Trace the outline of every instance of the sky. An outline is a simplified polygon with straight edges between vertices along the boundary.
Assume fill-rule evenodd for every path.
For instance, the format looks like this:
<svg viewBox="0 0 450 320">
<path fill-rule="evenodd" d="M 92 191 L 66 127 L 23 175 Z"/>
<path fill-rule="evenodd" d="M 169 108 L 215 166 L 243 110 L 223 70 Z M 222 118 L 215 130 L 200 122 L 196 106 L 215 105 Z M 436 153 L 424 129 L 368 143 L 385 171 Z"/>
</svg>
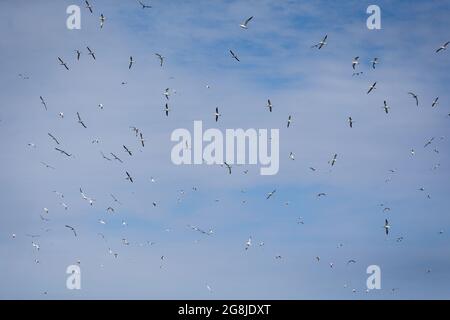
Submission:
<svg viewBox="0 0 450 320">
<path fill-rule="evenodd" d="M 0 299 L 450 299 L 449 149 L 450 117 L 450 50 L 434 52 L 450 38 L 450 1 L 299 1 L 287 0 L 209 1 L 203 0 L 143 1 L 153 7 L 143 10 L 136 0 L 91 0 L 92 15 L 82 1 L 0 1 L 0 165 Z M 193 131 L 194 120 L 202 120 L 204 129 L 280 129 L 280 171 L 275 175 L 260 175 L 260 165 L 232 165 L 232 175 L 221 165 L 173 165 L 171 133 L 180 127 Z M 381 288 L 366 292 L 367 266 L 376 265 L 381 268 Z M 366 8 L 373 3 L 381 8 L 381 30 L 368 30 Z M 66 7 L 74 4 L 81 7 L 81 30 L 68 30 Z M 81 271 L 81 290 L 68 290 L 66 268 L 78 263 Z M 165 89 L 170 88 L 170 116 L 165 117 Z M 138 127 L 146 142 L 143 148 L 131 128 Z M 118 155 L 123 162 L 103 160 L 101 153 Z M 325 48 L 310 48 L 328 34 Z M 358 55 L 360 63 L 354 76 L 351 61 Z M 246 31 L 238 26 L 249 16 L 253 16 Z M 92 206 L 80 195 L 80 186 L 87 197 L 95 199 Z M 74 156 L 67 157 L 53 149 L 57 146 Z M 214 231 L 209 236 L 188 226 Z M 391 226 L 388 236 L 383 228 L 386 218 Z M 365 93 L 376 80 L 378 88 L 369 94 Z M 217 124 L 213 116 L 217 106 L 221 114 Z M 57 57 L 63 58 L 70 70 L 60 66 Z M 407 92 L 418 94 L 419 107 Z M 87 45 L 95 52 L 96 60 L 87 54 Z M 370 62 L 375 56 L 380 60 L 373 70 Z M 267 98 L 273 103 L 273 112 L 267 111 Z M 88 128 L 77 123 L 77 111 Z M 338 154 L 336 165 L 328 164 L 334 154 Z M 155 53 L 165 56 L 162 68 Z M 383 100 L 390 106 L 388 115 L 383 110 Z M 124 144 L 134 153 L 131 157 L 123 150 Z M 240 63 L 231 57 L 229 49 L 238 55 Z M 107 18 L 100 29 L 100 13 Z M 437 96 L 440 103 L 432 109 L 431 105 Z M 135 182 L 125 180 L 127 170 Z M 353 128 L 349 128 L 348 117 L 353 117 Z M 77 237 L 65 225 L 76 228 Z M 47 111 L 38 97 L 46 99 Z M 77 62 L 75 50 L 83 52 Z M 47 133 L 58 138 L 58 146 Z M 250 236 L 253 244 L 245 251 Z M 129 56 L 135 61 L 129 70 Z M 285 127 L 290 114 L 293 122 Z M 267 193 L 277 190 L 268 200 Z M 115 214 L 106 211 L 113 206 Z"/>
</svg>

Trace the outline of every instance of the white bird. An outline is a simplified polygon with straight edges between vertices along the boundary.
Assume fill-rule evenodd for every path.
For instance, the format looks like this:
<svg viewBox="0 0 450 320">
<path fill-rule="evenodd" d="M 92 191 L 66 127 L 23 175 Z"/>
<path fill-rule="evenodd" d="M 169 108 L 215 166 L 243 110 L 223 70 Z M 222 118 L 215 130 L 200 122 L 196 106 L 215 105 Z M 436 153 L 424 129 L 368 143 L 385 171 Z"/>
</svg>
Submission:
<svg viewBox="0 0 450 320">
<path fill-rule="evenodd" d="M 60 112 L 59 115 L 63 120 L 64 117 L 64 113 L 62 112 Z"/>
<path fill-rule="evenodd" d="M 386 114 L 388 114 L 390 109 L 390 107 L 388 106 L 386 101 L 384 99 L 384 106 L 382 107 L 384 110 Z"/>
<path fill-rule="evenodd" d="M 295 156 L 293 152 L 290 152 L 289 158 L 292 160 L 295 160 Z"/>
<path fill-rule="evenodd" d="M 274 190 L 268 193 L 266 197 L 266 199 L 268 199 L 272 197 L 276 191 L 276 189 L 274 189 Z"/>
<path fill-rule="evenodd" d="M 245 250 L 248 250 L 252 244 L 252 237 L 250 236 L 246 243 Z"/>
<path fill-rule="evenodd" d="M 168 88 L 166 88 L 164 93 L 162 94 L 167 98 L 165 99 L 169 100 L 170 93 L 170 89 Z"/>
<path fill-rule="evenodd" d="M 378 62 L 378 58 L 375 57 L 371 62 L 372 64 L 372 68 L 375 69 L 376 64 L 380 63 Z"/>
<path fill-rule="evenodd" d="M 436 51 L 436 53 L 439 53 L 441 51 L 446 50 L 448 46 L 450 43 L 450 41 L 447 42 L 439 47 Z"/>
<path fill-rule="evenodd" d="M 436 97 L 433 102 L 432 105 L 432 107 L 436 107 L 434 106 L 438 105 L 438 101 L 439 97 Z"/>
<path fill-rule="evenodd" d="M 332 165 L 330 166 L 334 166 L 335 162 L 336 164 L 337 158 L 337 154 L 334 154 L 333 158 L 328 163 Z"/>
<path fill-rule="evenodd" d="M 101 14 L 100 17 L 100 27 L 102 30 L 105 20 L 105 18 L 103 14 Z"/>
<path fill-rule="evenodd" d="M 359 56 L 355 57 L 352 61 L 352 67 L 354 71 L 356 67 L 359 63 Z"/>
<path fill-rule="evenodd" d="M 244 29 L 248 29 L 248 24 L 253 18 L 253 16 L 252 16 L 248 18 L 241 24 L 240 23 L 240 27 Z"/>
<path fill-rule="evenodd" d="M 389 224 L 388 220 L 386 218 L 385 221 L 384 227 L 386 235 L 387 235 L 389 234 L 389 230 L 391 227 Z"/>
<path fill-rule="evenodd" d="M 40 249 L 40 248 L 39 244 L 38 244 L 34 242 L 32 242 L 32 246 L 35 248 L 37 248 L 35 249 L 39 251 Z"/>
<path fill-rule="evenodd" d="M 377 82 L 374 82 L 372 86 L 370 86 L 368 92 L 367 90 L 367 94 L 368 94 L 375 89 L 376 89 L 376 86 Z"/>
<path fill-rule="evenodd" d="M 269 98 L 266 106 L 269 110 L 271 112 L 272 112 L 273 106 L 270 99 Z"/>
<path fill-rule="evenodd" d="M 218 107 L 216 107 L 214 115 L 215 115 L 215 121 L 217 122 L 220 115 L 221 117 L 221 114 L 219 112 Z"/>
<path fill-rule="evenodd" d="M 329 36 L 325 35 L 325 37 L 318 43 L 312 46 L 311 48 L 318 48 L 319 50 L 323 47 L 327 45 L 327 37 Z"/>
</svg>

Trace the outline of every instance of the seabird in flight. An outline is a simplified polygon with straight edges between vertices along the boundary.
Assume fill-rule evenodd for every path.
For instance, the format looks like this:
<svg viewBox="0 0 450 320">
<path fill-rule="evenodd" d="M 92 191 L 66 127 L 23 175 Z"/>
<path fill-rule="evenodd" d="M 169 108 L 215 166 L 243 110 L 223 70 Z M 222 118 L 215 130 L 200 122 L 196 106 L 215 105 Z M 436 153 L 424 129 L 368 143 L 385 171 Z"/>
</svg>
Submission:
<svg viewBox="0 0 450 320">
<path fill-rule="evenodd" d="M 60 63 L 60 65 L 64 66 L 66 69 L 66 70 L 70 70 L 69 69 L 66 63 L 59 57 L 58 58 L 58 59 Z"/>
<path fill-rule="evenodd" d="M 368 91 L 367 92 L 368 95 L 372 90 L 376 89 L 376 86 L 377 82 L 374 82 L 372 86 L 370 86 Z"/>
<path fill-rule="evenodd" d="M 96 60 L 95 53 L 88 47 L 86 47 L 89 52 L 88 55 L 91 55 L 94 60 Z"/>
<path fill-rule="evenodd" d="M 41 103 L 44 107 L 46 111 L 47 110 L 47 106 L 45 101 L 41 95 L 40 97 Z"/>
<path fill-rule="evenodd" d="M 155 54 L 158 58 L 160 61 L 160 65 L 162 68 L 164 60 L 165 56 L 164 58 L 161 54 L 157 53 L 155 53 Z"/>
<path fill-rule="evenodd" d="M 221 117 L 221 114 L 219 112 L 218 107 L 216 107 L 215 112 L 214 116 L 215 114 L 215 121 L 217 122 L 220 115 Z"/>
<path fill-rule="evenodd" d="M 450 43 L 450 41 L 447 42 L 439 47 L 436 51 L 436 53 L 439 53 L 441 51 L 446 50 L 448 46 Z"/>
<path fill-rule="evenodd" d="M 80 123 L 84 128 L 88 128 L 87 127 L 82 120 L 80 116 L 79 112 L 77 112 L 78 123 Z"/>
<path fill-rule="evenodd" d="M 416 106 L 417 106 L 419 105 L 418 96 L 412 92 L 408 92 L 408 94 L 412 96 L 415 100 L 416 102 Z"/>
<path fill-rule="evenodd" d="M 327 45 L 327 37 L 329 36 L 325 35 L 325 37 L 318 43 L 312 46 L 311 48 L 318 48 L 320 50 L 322 47 Z"/>
<path fill-rule="evenodd" d="M 247 19 L 241 24 L 240 23 L 240 27 L 244 29 L 248 29 L 248 24 L 253 18 L 253 16 L 252 16 Z"/>
<path fill-rule="evenodd" d="M 239 62 L 240 62 L 239 58 L 237 57 L 235 53 L 231 50 L 229 50 L 230 53 L 233 58 Z"/>
<path fill-rule="evenodd" d="M 123 146 L 123 147 L 127 153 L 131 156 L 132 156 L 132 154 L 130 150 L 124 145 Z"/>
<path fill-rule="evenodd" d="M 359 56 L 355 57 L 352 61 L 352 67 L 354 71 L 356 67 L 359 63 Z"/>
<path fill-rule="evenodd" d="M 65 225 L 65 227 L 70 228 L 68 229 L 72 230 L 73 234 L 74 232 L 75 237 L 77 237 L 77 234 L 75 228 L 72 227 L 68 225 Z"/>
</svg>

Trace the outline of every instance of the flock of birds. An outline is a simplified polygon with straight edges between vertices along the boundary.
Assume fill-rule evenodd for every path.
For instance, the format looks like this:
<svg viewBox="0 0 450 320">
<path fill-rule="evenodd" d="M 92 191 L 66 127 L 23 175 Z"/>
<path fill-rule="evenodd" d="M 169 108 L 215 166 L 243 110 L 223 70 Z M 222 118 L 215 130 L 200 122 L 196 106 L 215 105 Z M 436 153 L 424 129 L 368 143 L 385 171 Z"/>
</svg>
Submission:
<svg viewBox="0 0 450 320">
<path fill-rule="evenodd" d="M 54 150 L 67 157 L 74 157 L 74 155 L 63 148 L 60 140 L 49 131 L 48 136 L 55 144 Z M 167 118 L 170 113 L 169 100 L 172 93 L 177 92 L 167 87 L 162 94 L 165 98 L 164 113 Z M 214 233 L 213 229 L 205 229 L 192 225 L 187 225 L 189 229 L 203 236 L 212 236 Z M 101 157 L 107 161 L 116 161 L 120 163 L 124 163 L 123 159 L 111 151 L 107 156 L 100 150 Z M 363 74 L 358 71 L 361 57 L 357 56 L 352 59 L 350 66 L 353 71 L 353 76 Z M 105 210 L 109 214 L 115 214 L 116 210 L 113 206 L 122 204 L 115 195 L 110 194 L 112 204 Z M 143 148 L 146 146 L 143 132 L 134 126 L 130 127 Z M 87 195 L 80 186 L 79 191 L 81 199 L 85 201 L 91 206 L 95 205 L 95 198 Z M 327 46 L 329 37 L 325 35 L 319 42 L 310 47 L 321 51 Z M 32 239 L 31 244 L 36 251 L 40 251 L 41 247 L 38 243 L 39 234 L 25 234 Z M 250 16 L 238 26 L 244 30 L 248 30 L 254 17 Z M 64 226 L 75 238 L 80 236 L 75 226 L 65 224 Z M 87 125 L 80 113 L 76 111 L 76 121 L 81 127 L 86 129 Z M 252 249 L 253 244 L 251 235 L 243 244 L 243 250 L 247 251 Z M 380 226 L 384 229 L 385 234 L 389 235 L 391 227 L 387 217 Z M 450 42 L 446 42 L 435 50 L 435 54 L 441 54 L 448 49 Z M 334 167 L 338 160 L 338 153 L 333 153 L 328 162 L 330 167 Z M 40 214 L 40 219 L 45 223 L 50 221 L 48 208 L 44 208 L 44 214 Z M 61 192 L 53 191 L 60 198 L 63 209 L 68 211 L 69 207 L 64 201 L 64 196 Z M 124 170 L 124 180 L 134 184 L 134 178 L 129 171 Z M 165 58 L 161 53 L 155 53 L 159 66 L 164 67 Z M 107 19 L 104 14 L 99 14 L 100 30 L 105 27 Z M 418 95 L 411 91 L 406 93 L 413 99 L 416 106 L 420 105 Z M 134 152 L 128 146 L 122 145 L 124 155 L 132 157 Z M 66 71 L 70 71 L 70 67 L 61 57 L 57 57 L 58 62 Z M 374 71 L 380 62 L 377 56 L 369 62 Z M 241 61 L 236 52 L 230 49 L 229 53 L 237 64 Z M 385 99 L 381 109 L 388 115 L 391 109 Z M 94 15 L 94 7 L 89 1 L 85 1 L 85 8 Z M 96 60 L 95 51 L 87 45 L 87 55 Z M 276 195 L 276 189 L 267 193 L 265 197 L 267 202 Z M 40 102 L 46 112 L 49 108 L 43 96 L 39 96 Z M 271 99 L 267 99 L 266 107 L 269 112 L 273 112 L 273 105 Z M 377 87 L 377 81 L 368 87 L 367 94 L 371 94 Z M 79 61 L 83 53 L 80 49 L 75 49 L 75 59 Z M 128 69 L 132 69 L 136 61 L 130 55 L 128 63 Z M 439 97 L 435 97 L 430 104 L 432 108 L 438 107 Z M 216 123 L 221 115 L 217 106 L 213 114 Z M 138 0 L 138 3 L 142 9 L 149 9 L 153 7 Z M 292 115 L 288 115 L 286 127 L 290 128 L 293 121 Z M 118 259 L 119 254 L 108 247 L 108 253 Z M 353 118 L 348 116 L 348 125 L 352 129 L 355 123 Z M 224 162 L 223 164 L 227 169 L 228 174 L 232 174 L 232 166 Z M 56 170 L 54 166 L 41 161 L 42 165 L 49 169 Z M 29 81 L 30 77 L 24 74 L 19 74 L 20 79 Z M 425 149 L 435 141 L 434 137 L 426 142 Z M 122 244 L 129 247 L 130 243 L 126 238 L 122 238 Z M 356 259 L 348 259 L 347 265 L 357 263 Z M 384 214 L 392 210 L 382 204 Z M 326 197 L 327 193 L 319 192 L 317 198 Z M 288 158 L 295 161 L 295 155 L 291 151 Z M 103 219 L 98 219 L 99 224 L 106 225 L 107 221 Z M 303 225 L 304 221 L 301 216 L 296 223 Z M 165 258 L 163 254 L 160 258 L 162 269 Z M 210 284 L 206 284 L 207 291 L 213 292 Z M 396 237 L 396 242 L 401 242 L 404 236 Z M 280 260 L 284 258 L 278 254 L 273 259 Z M 261 240 L 257 245 L 261 247 L 266 244 Z M 183 196 L 185 192 L 181 189 L 179 202 Z M 322 261 L 320 256 L 313 257 L 318 262 Z M 27 146 L 35 148 L 35 144 L 30 142 Z M 154 245 L 156 242 L 147 241 L 147 245 Z M 65 118 L 64 113 L 60 112 L 58 117 Z M 308 167 L 312 172 L 316 171 L 316 167 Z M 334 262 L 329 262 L 330 269 L 334 267 Z M 156 179 L 151 176 L 150 182 L 155 183 Z M 126 226 L 127 222 L 122 219 L 122 225 Z M 412 148 L 410 155 L 414 156 L 415 152 Z M 103 104 L 98 104 L 99 109 L 103 109 Z M 91 143 L 100 143 L 97 138 Z M 98 233 L 105 240 L 104 233 Z M 16 238 L 17 234 L 13 233 L 11 237 Z M 419 191 L 424 192 L 425 190 L 422 186 Z M 153 201 L 152 205 L 156 207 L 157 203 Z M 35 259 L 35 263 L 39 263 L 39 259 Z M 393 168 L 390 173 L 396 173 Z M 344 246 L 339 243 L 338 248 Z M 434 152 L 439 152 L 435 147 Z M 244 174 L 249 172 L 245 169 Z M 191 188 L 196 191 L 197 187 Z M 394 287 L 393 292 L 398 289 Z M 122 82 L 123 86 L 127 82 Z M 442 230 L 438 233 L 443 234 Z"/>
</svg>

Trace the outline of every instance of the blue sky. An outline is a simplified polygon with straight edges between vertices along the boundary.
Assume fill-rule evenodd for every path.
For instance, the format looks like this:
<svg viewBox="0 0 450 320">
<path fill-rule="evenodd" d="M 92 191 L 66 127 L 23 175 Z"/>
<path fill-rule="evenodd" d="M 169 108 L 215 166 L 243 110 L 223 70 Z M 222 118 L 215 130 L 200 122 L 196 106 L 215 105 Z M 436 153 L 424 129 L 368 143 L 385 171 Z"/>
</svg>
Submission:
<svg viewBox="0 0 450 320">
<path fill-rule="evenodd" d="M 448 195 L 449 167 L 449 51 L 434 53 L 440 45 L 450 40 L 450 1 L 169 1 L 148 1 L 154 8 L 143 10 L 135 0 L 119 1 L 91 0 L 95 14 L 90 14 L 81 1 L 41 1 L 0 1 L 0 137 L 2 146 L 0 180 L 0 298 L 5 299 L 229 299 L 448 299 L 450 278 Z M 231 176 L 220 166 L 174 166 L 170 159 L 172 130 L 179 128 L 193 129 L 193 120 L 202 120 L 204 128 L 280 128 L 280 172 L 273 176 L 259 176 L 259 166 L 235 166 Z M 82 290 L 66 290 L 66 267 L 81 260 Z M 375 264 L 382 268 L 381 290 L 366 291 L 366 267 Z M 66 29 L 66 7 L 71 4 L 81 5 L 81 30 Z M 381 7 L 382 30 L 368 30 L 366 8 L 372 3 Z M 76 155 L 70 160 L 55 151 L 49 132 L 61 140 L 62 148 Z M 168 87 L 177 91 L 170 96 L 171 115 L 164 116 L 164 90 Z M 146 146 L 142 148 L 129 127 L 136 126 L 145 134 Z M 118 154 L 125 164 L 103 160 L 99 151 Z M 328 33 L 328 45 L 320 51 L 309 48 Z M 352 76 L 351 60 L 360 55 L 359 76 Z M 79 196 L 80 187 L 97 201 L 91 206 Z M 207 237 L 187 227 L 188 223 L 215 233 Z M 69 209 L 65 211 L 53 190 L 62 192 Z M 248 31 L 239 28 L 240 22 L 253 15 Z M 392 226 L 389 236 L 384 235 L 383 224 L 386 217 Z M 78 111 L 89 128 L 83 129 L 75 118 Z M 214 123 L 214 109 L 218 106 L 222 115 L 218 123 Z M 136 182 L 132 184 L 125 180 L 125 171 L 131 172 Z M 96 62 L 87 55 L 86 45 L 96 52 Z M 328 163 L 335 152 L 340 156 L 332 169 Z M 410 90 L 419 95 L 420 106 L 407 94 Z M 388 116 L 382 110 L 384 99 L 392 107 Z M 101 12 L 107 17 L 103 30 L 98 26 Z M 155 51 L 167 57 L 161 69 Z M 367 88 L 377 80 L 377 90 L 367 96 Z M 240 64 L 230 58 L 229 49 L 239 54 Z M 58 55 L 68 64 L 70 71 L 57 64 Z M 369 68 L 373 57 L 380 58 L 376 70 Z M 265 107 L 268 97 L 275 107 L 271 114 Z M 79 235 L 75 238 L 65 225 L 75 226 Z M 130 158 L 121 147 L 128 145 L 134 153 Z M 244 250 L 249 235 L 253 240 L 252 248 Z M 439 106 L 431 109 L 432 100 L 439 95 Z M 132 69 L 128 70 L 129 55 L 136 60 Z M 293 117 L 292 127 L 285 128 L 288 115 Z M 82 50 L 81 60 L 76 62 L 75 49 Z M 40 104 L 39 96 L 45 97 L 48 111 Z M 39 218 L 48 207 L 47 223 Z M 347 123 L 349 115 L 355 120 L 352 130 Z M 115 215 L 106 213 L 107 206 L 115 207 Z M 274 189 L 278 191 L 267 201 L 266 194 Z M 32 240 L 41 246 L 38 253 L 31 244 Z M 117 259 L 107 252 L 109 248 L 118 253 Z M 424 144 L 434 136 L 433 143 L 425 149 Z M 55 170 L 44 167 L 41 161 L 51 164 Z M 111 192 L 122 204 L 113 203 Z M 289 159 L 289 152 L 295 153 L 295 161 Z M 392 209 L 385 213 L 380 204 Z M 131 245 L 121 244 L 124 237 Z M 305 224 L 296 224 L 300 216 Z M 315 196 L 324 191 L 327 197 Z M 98 137 L 100 144 L 90 143 Z M 32 239 L 27 234 L 40 235 Z"/>
</svg>

